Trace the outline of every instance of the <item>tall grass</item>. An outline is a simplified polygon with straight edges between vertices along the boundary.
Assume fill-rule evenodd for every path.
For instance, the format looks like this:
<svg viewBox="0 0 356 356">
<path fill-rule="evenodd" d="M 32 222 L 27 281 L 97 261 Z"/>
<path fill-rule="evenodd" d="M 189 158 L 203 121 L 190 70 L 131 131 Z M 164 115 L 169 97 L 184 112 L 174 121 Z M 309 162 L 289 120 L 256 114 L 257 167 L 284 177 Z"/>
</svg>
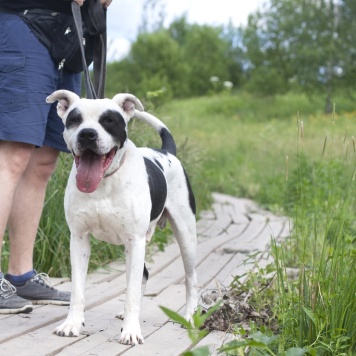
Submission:
<svg viewBox="0 0 356 356">
<path fill-rule="evenodd" d="M 329 147 L 325 144 L 322 149 L 322 155 L 318 158 L 309 156 L 304 150 L 301 124 L 299 120 L 298 150 L 297 154 L 298 164 L 287 185 L 286 209 L 293 218 L 295 227 L 290 242 L 278 246 L 275 242 L 274 249 L 278 276 L 276 312 L 281 323 L 281 334 L 285 341 L 285 346 L 307 347 L 319 355 L 353 355 L 356 351 L 356 252 L 355 223 L 356 219 L 355 180 L 356 154 L 352 138 L 345 135 L 343 143 L 350 142 L 342 147 L 335 147 L 332 136 Z M 294 280 L 288 279 L 286 271 L 286 267 L 298 267 L 299 277 Z M 348 146 L 352 146 L 352 155 L 348 154 Z M 328 150 L 330 158 L 324 158 Z M 335 152 L 343 152 L 344 156 L 339 154 Z"/>
<path fill-rule="evenodd" d="M 202 166 L 210 189 L 239 196 L 249 196 L 268 209 L 291 217 L 294 227 L 290 239 L 283 243 L 273 244 L 276 261 L 277 281 L 274 291 L 274 310 L 280 326 L 279 337 L 274 350 L 276 354 L 299 352 L 322 355 L 355 355 L 356 305 L 356 237 L 355 166 L 356 160 L 355 147 L 356 125 L 354 112 L 342 112 L 338 117 L 322 115 L 315 100 L 311 103 L 304 98 L 293 95 L 271 99 L 250 98 L 244 94 L 239 97 L 224 96 L 171 103 L 168 110 L 175 113 L 175 124 L 179 131 L 188 130 L 193 143 L 204 148 L 208 158 Z M 298 279 L 290 279 L 287 271 L 290 266 L 299 270 Z M 250 354 L 265 354 L 260 349 L 257 353 Z M 345 107 L 352 108 L 350 103 Z"/>
</svg>

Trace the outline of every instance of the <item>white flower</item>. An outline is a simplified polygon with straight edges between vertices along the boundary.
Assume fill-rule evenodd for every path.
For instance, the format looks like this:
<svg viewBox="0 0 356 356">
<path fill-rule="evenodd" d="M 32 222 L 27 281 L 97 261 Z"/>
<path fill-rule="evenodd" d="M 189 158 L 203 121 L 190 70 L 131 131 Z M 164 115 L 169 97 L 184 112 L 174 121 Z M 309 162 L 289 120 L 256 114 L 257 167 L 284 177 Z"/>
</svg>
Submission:
<svg viewBox="0 0 356 356">
<path fill-rule="evenodd" d="M 223 85 L 226 89 L 231 89 L 233 87 L 233 83 L 230 81 L 225 81 L 224 80 Z"/>
<path fill-rule="evenodd" d="M 219 80 L 220 79 L 216 76 L 212 76 L 211 78 L 210 76 L 210 81 L 214 83 L 214 82 L 218 82 Z"/>
</svg>

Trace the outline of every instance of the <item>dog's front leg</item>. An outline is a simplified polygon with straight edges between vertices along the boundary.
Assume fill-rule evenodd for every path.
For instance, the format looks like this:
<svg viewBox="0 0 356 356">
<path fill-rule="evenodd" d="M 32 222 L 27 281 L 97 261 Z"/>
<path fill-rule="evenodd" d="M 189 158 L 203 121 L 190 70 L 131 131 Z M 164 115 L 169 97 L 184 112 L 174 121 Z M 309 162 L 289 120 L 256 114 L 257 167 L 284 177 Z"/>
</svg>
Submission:
<svg viewBox="0 0 356 356">
<path fill-rule="evenodd" d="M 127 294 L 124 312 L 124 320 L 120 339 L 120 343 L 134 345 L 138 343 L 141 344 L 144 342 L 141 332 L 139 321 L 139 317 L 141 300 L 141 294 L 142 272 L 144 268 L 145 248 L 145 244 L 146 242 L 144 237 L 135 236 L 128 239 L 127 243 L 125 243 L 126 255 L 126 271 L 128 278 Z"/>
<path fill-rule="evenodd" d="M 84 293 L 85 283 L 90 253 L 90 245 L 89 234 L 81 237 L 71 234 L 70 251 L 72 274 L 72 279 L 71 298 L 69 312 L 65 321 L 55 329 L 54 333 L 60 336 L 78 336 L 82 325 L 84 325 L 84 310 L 85 304 Z"/>
</svg>

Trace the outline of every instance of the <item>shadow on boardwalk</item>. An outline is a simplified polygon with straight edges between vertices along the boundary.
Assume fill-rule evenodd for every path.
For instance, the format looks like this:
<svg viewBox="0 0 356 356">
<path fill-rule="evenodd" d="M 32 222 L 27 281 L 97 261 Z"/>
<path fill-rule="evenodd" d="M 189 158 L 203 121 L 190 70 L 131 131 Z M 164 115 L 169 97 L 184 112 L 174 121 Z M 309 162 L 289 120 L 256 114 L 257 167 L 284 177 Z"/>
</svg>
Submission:
<svg viewBox="0 0 356 356">
<path fill-rule="evenodd" d="M 158 252 L 153 255 L 151 260 L 146 263 L 150 273 L 150 277 L 142 304 L 141 319 L 141 329 L 146 342 L 142 345 L 132 347 L 119 344 L 118 341 L 122 322 L 114 317 L 123 308 L 126 284 L 125 267 L 123 263 L 115 262 L 103 269 L 88 275 L 85 294 L 86 298 L 86 324 L 79 337 L 73 338 L 58 337 L 52 333 L 55 328 L 66 316 L 68 308 L 55 306 L 36 306 L 31 314 L 0 315 L 0 355 L 27 355 L 31 356 L 52 355 L 70 356 L 75 355 L 133 355 L 137 356 L 166 355 L 177 356 L 184 351 L 191 349 L 191 342 L 185 330 L 179 325 L 168 320 L 167 316 L 159 309 L 160 304 L 175 311 L 182 311 L 185 301 L 184 272 L 177 244 L 173 242 L 164 252 Z M 198 223 L 198 247 L 197 270 L 200 293 L 210 288 L 216 288 L 216 282 L 228 287 L 234 276 L 243 274 L 255 266 L 256 260 L 246 262 L 248 255 L 261 251 L 258 263 L 262 267 L 270 262 L 268 250 L 271 237 L 278 239 L 284 238 L 289 235 L 289 221 L 284 217 L 278 217 L 261 209 L 252 201 L 214 193 L 212 211 L 203 212 Z M 217 348 L 232 337 L 222 332 L 211 332 L 197 346 L 209 345 L 212 355 L 217 355 Z M 70 281 L 63 279 L 51 279 L 53 284 L 62 290 L 70 290 Z"/>
</svg>

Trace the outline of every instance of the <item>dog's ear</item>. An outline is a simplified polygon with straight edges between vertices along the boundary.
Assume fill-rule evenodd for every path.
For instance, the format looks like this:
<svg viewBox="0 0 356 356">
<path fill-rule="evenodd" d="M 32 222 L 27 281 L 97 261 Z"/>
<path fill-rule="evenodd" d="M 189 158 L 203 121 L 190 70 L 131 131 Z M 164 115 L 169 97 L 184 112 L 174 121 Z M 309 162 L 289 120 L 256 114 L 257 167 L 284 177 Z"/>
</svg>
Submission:
<svg viewBox="0 0 356 356">
<path fill-rule="evenodd" d="M 131 118 L 133 117 L 135 113 L 135 109 L 141 111 L 145 110 L 140 100 L 133 95 L 131 94 L 125 93 L 121 93 L 116 95 L 115 95 L 112 100 L 117 104 L 126 112 L 130 119 Z"/>
<path fill-rule="evenodd" d="M 66 90 L 59 90 L 54 92 L 46 98 L 46 102 L 49 103 L 53 103 L 58 100 L 57 108 L 57 112 L 60 118 L 64 119 L 66 113 L 69 107 L 76 101 L 80 99 L 80 97 L 76 94 L 70 91 Z"/>
</svg>

